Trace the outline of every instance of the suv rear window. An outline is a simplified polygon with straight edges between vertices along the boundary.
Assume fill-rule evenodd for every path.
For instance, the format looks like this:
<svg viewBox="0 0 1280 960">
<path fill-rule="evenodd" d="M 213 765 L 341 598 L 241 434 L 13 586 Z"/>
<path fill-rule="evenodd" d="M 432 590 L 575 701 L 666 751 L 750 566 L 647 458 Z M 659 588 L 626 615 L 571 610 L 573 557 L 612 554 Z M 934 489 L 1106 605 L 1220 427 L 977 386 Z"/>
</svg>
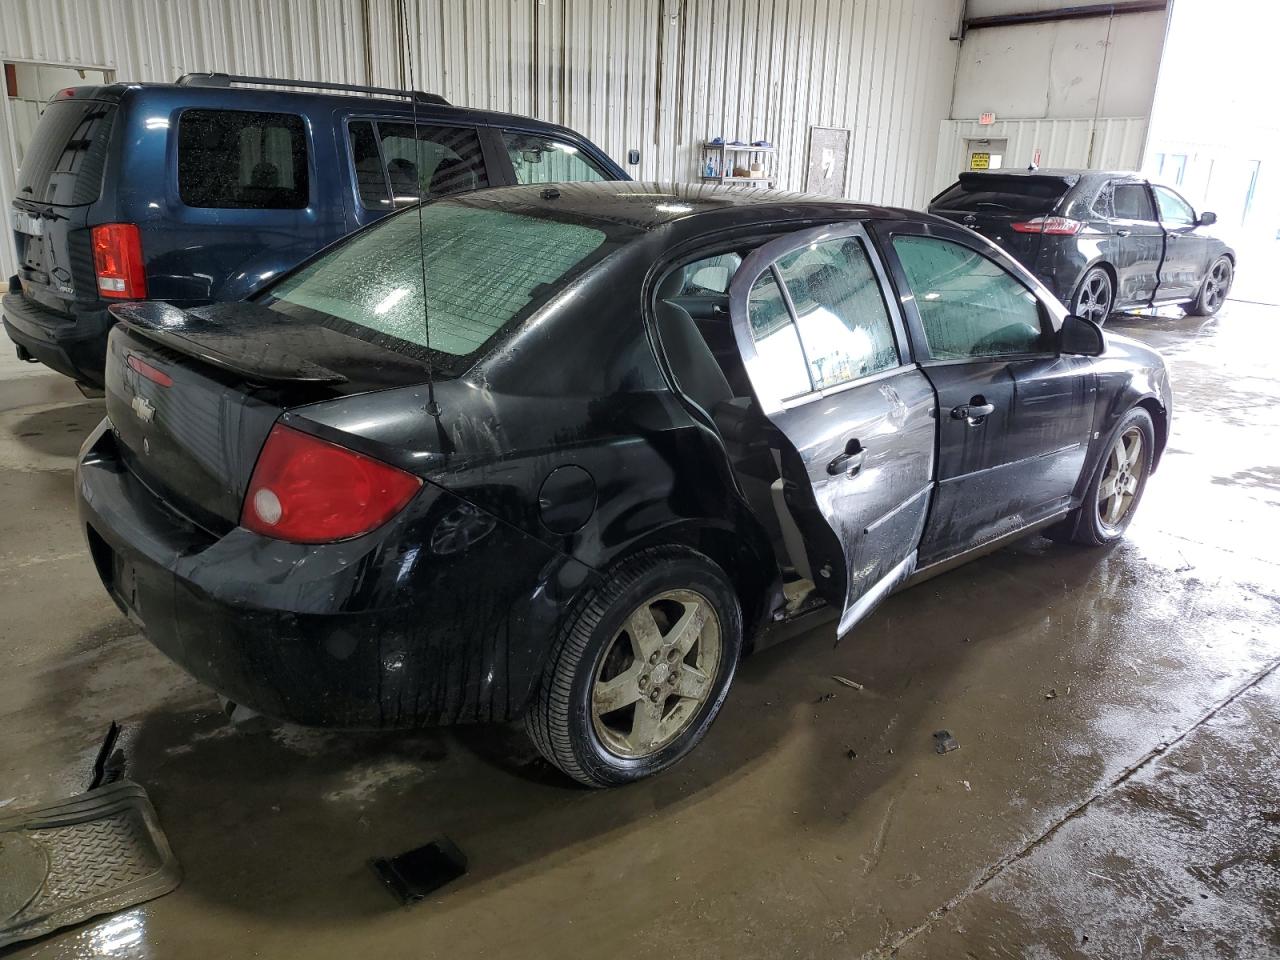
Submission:
<svg viewBox="0 0 1280 960">
<path fill-rule="evenodd" d="M 969 174 L 960 176 L 960 180 L 934 199 L 930 206 L 951 211 L 996 214 L 1039 215 L 1051 213 L 1072 185 L 1057 177 L 1005 176 L 990 174 Z"/>
<path fill-rule="evenodd" d="M 271 309 L 317 321 L 357 337 L 415 354 L 426 346 L 434 353 L 457 358 L 475 353 L 551 298 L 572 278 L 608 254 L 637 231 L 603 224 L 528 216 L 457 200 L 430 203 L 422 207 L 421 234 L 418 215 L 412 208 L 378 223 L 277 283 L 267 294 Z M 430 339 L 424 326 L 422 259 L 426 262 Z"/>
<path fill-rule="evenodd" d="M 76 206 L 94 202 L 101 192 L 102 176 L 110 133 L 116 113 L 116 105 L 97 101 L 65 99 L 51 102 L 43 113 L 24 156 L 16 181 L 16 197 L 56 205 Z"/>
<path fill-rule="evenodd" d="M 308 164 L 305 131 L 302 119 L 298 115 L 244 111 L 191 109 L 182 112 L 178 132 L 178 181 L 180 198 L 186 206 L 206 208 L 295 209 L 307 207 L 309 200 Z"/>
</svg>

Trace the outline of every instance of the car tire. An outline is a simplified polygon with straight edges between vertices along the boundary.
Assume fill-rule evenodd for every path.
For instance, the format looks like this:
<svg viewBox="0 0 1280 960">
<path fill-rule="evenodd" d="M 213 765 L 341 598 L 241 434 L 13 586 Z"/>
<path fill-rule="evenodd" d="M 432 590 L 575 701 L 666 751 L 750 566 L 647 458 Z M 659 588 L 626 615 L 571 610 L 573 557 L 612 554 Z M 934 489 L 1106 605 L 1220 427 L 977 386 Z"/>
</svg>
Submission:
<svg viewBox="0 0 1280 960">
<path fill-rule="evenodd" d="M 661 547 L 640 551 L 610 571 L 605 581 L 577 601 L 558 635 L 525 718 L 526 731 L 543 756 L 573 780 L 590 787 L 617 786 L 655 774 L 681 760 L 705 735 L 727 694 L 742 648 L 742 617 L 737 595 L 722 570 L 711 559 L 687 548 Z"/>
<path fill-rule="evenodd" d="M 1093 321 L 1100 326 L 1104 324 L 1110 315 L 1114 305 L 1114 289 L 1109 272 L 1101 267 L 1095 267 L 1086 272 L 1071 299 L 1070 308 L 1072 313 Z"/>
<path fill-rule="evenodd" d="M 1101 546 L 1116 541 L 1123 536 L 1138 507 L 1154 462 L 1155 434 L 1151 415 L 1141 407 L 1134 407 L 1122 418 L 1113 431 L 1080 506 L 1059 523 L 1047 530 L 1046 534 L 1050 539 L 1092 546 Z M 1140 448 L 1134 452 L 1131 445 L 1134 437 L 1140 441 Z M 1133 460 L 1122 464 L 1118 459 L 1123 448 L 1126 462 L 1131 455 Z M 1120 486 L 1128 486 L 1128 493 L 1110 492 Z M 1121 497 L 1118 504 L 1113 497 Z M 1119 513 L 1111 512 L 1118 506 Z"/>
<path fill-rule="evenodd" d="M 1187 313 L 1194 316 L 1206 317 L 1215 315 L 1220 309 L 1228 295 L 1233 278 L 1233 265 L 1228 257 L 1222 256 L 1214 261 L 1202 282 L 1196 299 L 1186 306 Z"/>
</svg>

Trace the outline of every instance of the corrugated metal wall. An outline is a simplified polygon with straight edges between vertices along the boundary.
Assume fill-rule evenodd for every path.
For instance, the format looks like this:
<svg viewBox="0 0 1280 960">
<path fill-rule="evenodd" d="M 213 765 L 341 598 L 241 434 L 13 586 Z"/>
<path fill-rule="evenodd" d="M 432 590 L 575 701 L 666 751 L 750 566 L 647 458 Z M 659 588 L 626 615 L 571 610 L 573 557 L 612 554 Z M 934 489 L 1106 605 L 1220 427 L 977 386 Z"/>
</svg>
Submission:
<svg viewBox="0 0 1280 960">
<path fill-rule="evenodd" d="M 1000 120 L 985 126 L 966 120 L 944 120 L 941 125 L 933 189 L 934 194 L 955 180 L 956 174 L 964 169 L 967 161 L 966 144 L 968 139 L 1008 139 L 1008 145 L 1004 157 L 1005 167 L 1025 167 L 1032 161 L 1036 147 L 1041 151 L 1040 165 L 1044 167 L 1066 167 L 1121 170 L 1140 169 L 1147 124 L 1145 116 L 1128 118 Z"/>
</svg>

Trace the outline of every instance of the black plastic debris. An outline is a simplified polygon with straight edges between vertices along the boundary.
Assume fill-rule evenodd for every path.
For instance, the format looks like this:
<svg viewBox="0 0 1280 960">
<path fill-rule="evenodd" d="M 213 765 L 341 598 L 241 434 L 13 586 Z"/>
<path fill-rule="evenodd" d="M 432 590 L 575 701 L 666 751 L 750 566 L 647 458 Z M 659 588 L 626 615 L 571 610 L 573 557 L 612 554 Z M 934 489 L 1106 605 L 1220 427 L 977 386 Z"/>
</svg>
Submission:
<svg viewBox="0 0 1280 960">
<path fill-rule="evenodd" d="M 94 764 L 92 777 L 86 789 L 90 791 L 120 781 L 123 777 L 125 765 L 125 757 L 122 749 L 115 748 L 122 730 L 119 724 L 113 720 L 101 744 Z"/>
<path fill-rule="evenodd" d="M 939 754 L 944 754 L 959 749 L 959 743 L 948 730 L 943 729 L 933 733 L 935 751 Z"/>
<path fill-rule="evenodd" d="M 449 838 L 441 838 L 425 845 L 393 857 L 375 859 L 370 863 L 378 877 L 402 905 L 411 905 L 419 902 L 440 888 L 464 875 L 468 868 L 467 858 Z"/>
</svg>

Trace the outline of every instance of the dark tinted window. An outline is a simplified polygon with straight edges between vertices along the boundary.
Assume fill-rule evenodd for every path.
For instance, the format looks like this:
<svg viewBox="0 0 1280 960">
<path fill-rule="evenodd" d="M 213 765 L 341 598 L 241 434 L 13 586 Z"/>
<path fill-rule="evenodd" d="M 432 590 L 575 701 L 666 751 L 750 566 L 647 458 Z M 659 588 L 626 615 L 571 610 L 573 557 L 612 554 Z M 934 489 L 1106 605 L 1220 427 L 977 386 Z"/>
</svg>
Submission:
<svg viewBox="0 0 1280 960">
<path fill-rule="evenodd" d="M 1114 199 L 1114 189 L 1112 183 L 1107 183 L 1091 203 L 1092 215 L 1098 219 L 1109 220 L 1115 218 Z"/>
<path fill-rule="evenodd" d="M 1115 184 L 1114 193 L 1114 214 L 1117 219 L 1144 221 L 1155 221 L 1155 215 L 1148 188 L 1144 184 L 1130 183 Z"/>
<path fill-rule="evenodd" d="M 934 199 L 932 206 L 950 211 L 997 214 L 1039 215 L 1051 213 L 1069 189 L 1069 185 L 1057 177 L 1005 176 L 994 174 L 962 174 L 959 181 Z"/>
<path fill-rule="evenodd" d="M 195 109 L 182 112 L 178 134 L 178 172 L 180 197 L 187 206 L 211 208 L 290 209 L 307 207 L 309 197 L 308 168 L 304 124 L 299 116 L 287 114 Z"/>
<path fill-rule="evenodd" d="M 389 209 L 417 202 L 420 197 L 430 199 L 487 187 L 489 182 L 476 128 L 418 124 L 416 130 L 412 123 L 352 123 L 352 147 L 362 202 L 368 207 Z M 384 186 L 378 188 L 378 173 L 385 173 Z M 369 134 L 377 135 L 377 144 L 367 140 Z M 367 138 L 358 143 L 357 136 Z"/>
<path fill-rule="evenodd" d="M 56 100 L 45 109 L 24 156 L 16 181 L 16 196 L 55 205 L 81 205 L 93 202 L 99 197 L 109 136 L 116 112 L 115 105 L 94 101 L 68 100 Z"/>
<path fill-rule="evenodd" d="M 596 181 L 611 179 L 594 162 L 582 155 L 576 146 L 544 136 L 504 130 L 503 139 L 512 163 L 517 184 L 553 182 Z"/>
</svg>

